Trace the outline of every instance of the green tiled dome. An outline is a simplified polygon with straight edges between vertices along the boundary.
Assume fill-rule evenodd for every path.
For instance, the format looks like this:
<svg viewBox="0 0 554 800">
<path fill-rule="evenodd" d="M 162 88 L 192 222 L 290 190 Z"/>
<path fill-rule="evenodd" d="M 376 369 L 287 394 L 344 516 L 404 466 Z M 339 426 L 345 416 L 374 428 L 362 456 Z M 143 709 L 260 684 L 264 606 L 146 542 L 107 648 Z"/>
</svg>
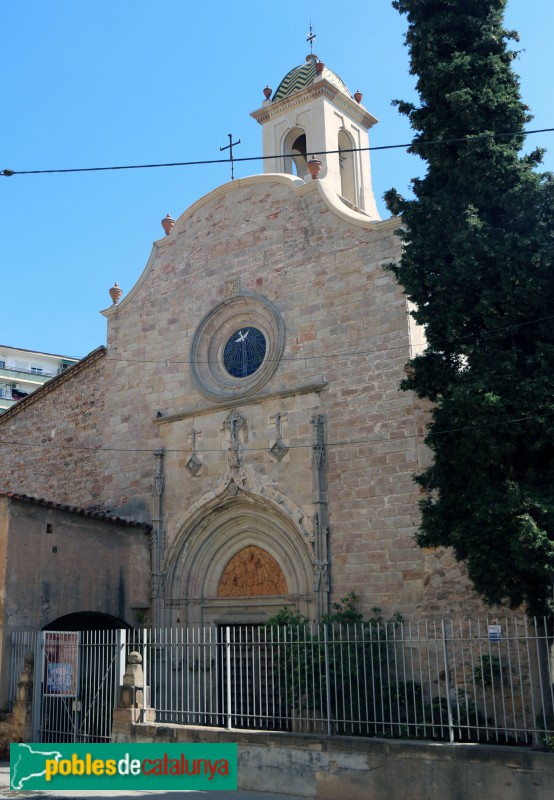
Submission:
<svg viewBox="0 0 554 800">
<path fill-rule="evenodd" d="M 316 69 L 317 57 L 309 57 L 305 63 L 294 68 L 285 75 L 278 87 L 272 98 L 272 103 L 288 97 L 300 91 L 313 83 L 316 76 Z M 345 93 L 350 97 L 352 97 L 347 87 L 340 77 L 326 67 L 324 67 L 322 77 L 334 85 L 341 91 Z"/>
</svg>

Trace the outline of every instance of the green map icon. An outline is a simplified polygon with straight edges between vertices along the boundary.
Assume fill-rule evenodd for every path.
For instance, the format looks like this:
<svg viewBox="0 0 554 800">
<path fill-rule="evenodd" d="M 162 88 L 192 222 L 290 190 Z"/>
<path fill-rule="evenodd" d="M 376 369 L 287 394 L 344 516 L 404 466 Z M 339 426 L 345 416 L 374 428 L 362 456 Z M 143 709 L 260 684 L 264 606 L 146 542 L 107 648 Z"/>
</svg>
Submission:
<svg viewBox="0 0 554 800">
<path fill-rule="evenodd" d="M 63 757 L 61 751 L 45 749 L 43 745 L 25 744 L 10 745 L 10 789 L 17 790 L 43 788 L 46 774 L 46 759 L 58 760 Z"/>
</svg>

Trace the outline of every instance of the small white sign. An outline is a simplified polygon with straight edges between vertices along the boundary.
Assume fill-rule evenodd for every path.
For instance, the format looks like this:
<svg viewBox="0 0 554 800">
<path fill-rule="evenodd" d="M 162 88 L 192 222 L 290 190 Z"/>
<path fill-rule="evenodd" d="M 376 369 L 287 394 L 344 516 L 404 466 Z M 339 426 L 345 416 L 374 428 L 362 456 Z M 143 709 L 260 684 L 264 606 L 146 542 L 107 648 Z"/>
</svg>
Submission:
<svg viewBox="0 0 554 800">
<path fill-rule="evenodd" d="M 497 624 L 492 624 L 488 626 L 488 637 L 490 642 L 502 642 L 502 629 L 501 625 Z"/>
</svg>

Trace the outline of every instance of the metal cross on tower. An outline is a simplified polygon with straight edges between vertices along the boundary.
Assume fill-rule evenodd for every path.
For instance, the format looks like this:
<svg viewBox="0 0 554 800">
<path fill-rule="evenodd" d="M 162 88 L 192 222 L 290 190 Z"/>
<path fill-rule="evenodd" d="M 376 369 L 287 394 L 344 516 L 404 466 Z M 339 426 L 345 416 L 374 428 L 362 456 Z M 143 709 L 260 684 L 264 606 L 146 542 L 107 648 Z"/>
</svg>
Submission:
<svg viewBox="0 0 554 800">
<path fill-rule="evenodd" d="M 313 43 L 316 38 L 316 36 L 313 32 L 311 21 L 310 22 L 309 31 L 309 35 L 306 40 L 310 45 L 310 53 L 312 56 L 313 52 Z"/>
<path fill-rule="evenodd" d="M 232 134 L 228 134 L 229 140 L 229 144 L 224 147 L 220 147 L 220 151 L 223 151 L 229 149 L 230 153 L 229 159 L 231 164 L 231 180 L 234 180 L 234 170 L 233 151 L 233 147 L 241 143 L 241 141 L 233 142 L 232 139 Z"/>
</svg>

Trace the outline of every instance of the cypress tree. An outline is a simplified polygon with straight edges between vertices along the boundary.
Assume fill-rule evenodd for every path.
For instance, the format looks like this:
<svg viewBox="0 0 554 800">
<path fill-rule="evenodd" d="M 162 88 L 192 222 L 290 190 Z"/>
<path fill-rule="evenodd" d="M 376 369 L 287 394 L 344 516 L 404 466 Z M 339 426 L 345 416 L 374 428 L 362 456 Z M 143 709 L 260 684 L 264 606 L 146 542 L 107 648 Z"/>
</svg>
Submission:
<svg viewBox="0 0 554 800">
<path fill-rule="evenodd" d="M 524 602 L 530 615 L 553 610 L 554 554 L 554 187 L 552 176 L 538 172 L 542 151 L 523 156 L 524 128 L 530 117 L 520 95 L 519 82 L 511 67 L 516 54 L 507 45 L 518 36 L 502 26 L 507 0 L 394 0 L 393 7 L 407 15 L 411 73 L 417 76 L 418 105 L 397 101 L 400 112 L 408 116 L 415 133 L 411 150 L 426 162 L 426 176 L 413 182 L 414 199 L 404 200 L 394 188 L 384 195 L 391 213 L 402 214 L 403 251 L 400 262 L 389 266 L 415 306 L 413 317 L 424 327 L 428 343 L 424 352 L 411 360 L 402 387 L 434 403 L 425 442 L 433 451 L 434 465 L 414 478 L 425 491 L 418 542 L 422 547 L 451 546 L 458 560 L 465 561 L 472 584 L 487 603 L 517 607 Z"/>
</svg>

